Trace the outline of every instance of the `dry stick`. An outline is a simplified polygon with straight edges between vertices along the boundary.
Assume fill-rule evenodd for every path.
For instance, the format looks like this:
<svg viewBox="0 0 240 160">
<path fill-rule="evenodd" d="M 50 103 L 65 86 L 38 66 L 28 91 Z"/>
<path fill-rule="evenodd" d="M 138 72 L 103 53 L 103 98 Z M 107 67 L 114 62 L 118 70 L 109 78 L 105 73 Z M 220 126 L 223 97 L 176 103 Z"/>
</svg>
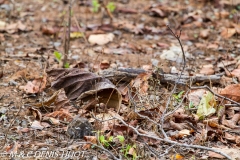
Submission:
<svg viewBox="0 0 240 160">
<path fill-rule="evenodd" d="M 184 70 L 185 70 L 186 62 L 185 54 L 180 38 L 181 34 L 181 30 L 180 29 L 180 34 L 178 35 L 175 34 L 169 26 L 168 24 L 167 26 L 168 28 L 172 34 L 178 41 L 180 45 L 183 56 L 183 66 L 182 71 L 181 71 L 179 76 L 177 80 L 176 82 L 175 80 L 174 88 L 173 88 L 169 97 L 164 111 L 161 118 L 161 127 L 164 127 L 163 126 L 164 120 L 166 116 L 165 115 L 165 114 L 167 111 L 168 110 L 172 95 L 173 95 L 176 89 L 177 85 L 178 84 L 180 80 Z M 163 128 L 161 128 L 162 131 L 165 138 L 167 138 L 167 136 L 163 129 Z"/>
<path fill-rule="evenodd" d="M 240 107 L 240 103 L 237 102 L 231 99 L 226 97 L 213 92 L 209 87 L 205 85 L 205 86 L 190 87 L 188 87 L 192 90 L 197 89 L 204 89 L 204 88 L 208 90 L 214 95 L 220 98 L 222 98 L 229 101 L 233 103 L 238 107 Z"/>
<path fill-rule="evenodd" d="M 114 155 L 113 153 L 103 147 L 90 142 L 78 142 L 78 144 L 90 144 L 96 147 L 101 149 L 106 152 L 115 160 L 121 160 L 121 156 L 120 159 L 115 156 Z"/>
<path fill-rule="evenodd" d="M 70 40 L 71 26 L 71 15 L 72 3 L 74 2 L 69 2 L 69 10 L 68 25 L 68 36 L 65 35 L 64 51 L 63 68 L 67 62 L 69 52 L 70 46 Z"/>
<path fill-rule="evenodd" d="M 161 122 L 161 128 L 163 125 L 165 117 L 171 115 L 169 114 L 165 115 L 166 112 L 168 108 L 170 103 L 171 97 L 175 91 L 176 89 L 176 87 L 181 77 L 184 70 L 185 70 L 186 64 L 186 60 L 185 53 L 180 39 L 181 33 L 181 29 L 179 35 L 176 35 L 168 25 L 167 26 L 168 28 L 172 34 L 178 41 L 180 45 L 182 51 L 183 57 L 183 67 L 181 72 L 179 76 L 177 81 L 175 81 L 175 84 L 173 89 L 169 97 L 167 102 L 166 107 L 162 115 Z M 202 146 L 194 145 L 181 144 L 174 141 L 169 140 L 167 136 L 163 129 L 163 128 L 160 129 L 165 133 L 164 136 L 166 138 L 162 139 L 162 140 L 168 143 L 175 144 L 179 146 L 191 148 L 205 149 L 206 150 L 212 151 L 216 153 L 218 153 L 222 155 L 231 160 L 231 157 L 230 157 L 226 154 L 211 148 L 206 147 Z M 132 128 L 133 130 L 140 135 L 140 133 L 133 127 Z M 161 138 L 155 137 L 156 138 L 159 140 L 161 140 Z M 209 87 L 205 87 L 205 88 L 210 89 Z M 149 137 L 148 135 L 147 135 L 150 139 L 152 136 Z M 222 96 L 220 96 L 223 98 L 226 98 Z M 120 120 L 119 118 L 119 120 L 123 122 L 123 120 Z M 173 113 L 175 112 L 171 112 L 171 114 Z M 142 133 L 141 135 L 144 136 Z M 125 122 L 124 123 L 127 125 Z M 232 100 L 231 101 L 232 103 Z"/>
<path fill-rule="evenodd" d="M 73 17 L 79 31 L 81 31 L 81 29 L 79 25 L 76 17 L 74 15 Z M 85 42 L 88 44 L 89 44 L 89 43 L 86 38 L 85 34 L 82 32 L 83 37 Z"/>
<path fill-rule="evenodd" d="M 136 128 L 128 124 L 124 121 L 121 119 L 117 117 L 113 117 L 115 118 L 122 122 L 122 124 L 126 126 L 127 127 L 131 128 L 138 136 L 141 136 L 154 139 L 157 140 L 158 140 L 168 143 L 173 144 L 177 146 L 189 148 L 201 149 L 211 151 L 222 155 L 228 159 L 231 160 L 231 157 L 224 153 L 220 151 L 216 150 L 215 149 L 202 146 L 198 145 L 191 145 L 179 143 L 168 139 L 169 138 L 165 138 L 163 139 L 158 137 L 145 134 L 140 133 Z"/>
</svg>

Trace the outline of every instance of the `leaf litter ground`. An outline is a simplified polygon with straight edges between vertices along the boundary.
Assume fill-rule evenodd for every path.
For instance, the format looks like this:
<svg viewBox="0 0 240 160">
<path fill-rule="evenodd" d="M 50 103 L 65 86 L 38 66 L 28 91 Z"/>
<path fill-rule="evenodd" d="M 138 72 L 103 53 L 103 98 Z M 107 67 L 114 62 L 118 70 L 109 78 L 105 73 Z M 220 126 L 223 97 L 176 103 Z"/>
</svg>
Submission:
<svg viewBox="0 0 240 160">
<path fill-rule="evenodd" d="M 227 158 L 214 152 L 200 148 L 183 146 L 178 144 L 196 145 L 215 148 L 229 155 L 233 160 L 238 158 L 240 142 L 239 77 L 240 27 L 238 14 L 240 3 L 236 0 L 232 3 L 223 0 L 215 1 L 161 1 L 121 0 L 114 2 L 116 10 L 108 15 L 102 4 L 97 12 L 92 12 L 93 4 L 91 0 L 81 1 L 75 1 L 72 7 L 71 21 L 70 50 L 67 61 L 72 69 L 55 69 L 63 67 L 62 61 L 64 54 L 64 44 L 67 39 L 68 25 L 68 2 L 59 0 L 53 1 L 11 1 L 1 0 L 0 5 L 0 52 L 1 58 L 0 83 L 1 147 L 1 152 L 5 158 L 15 152 L 19 159 L 23 159 L 20 154 L 33 151 L 29 159 L 35 159 L 36 151 L 54 151 L 74 153 L 81 151 L 82 155 L 70 158 L 94 159 L 111 159 L 115 158 L 132 159 L 202 159 Z M 186 67 L 175 91 L 171 94 L 172 89 L 182 69 L 183 56 L 177 40 L 172 35 L 166 25 L 167 23 L 177 35 L 182 31 L 180 36 L 186 57 Z M 57 85 L 58 92 L 51 87 L 51 83 Z M 213 93 L 205 88 L 196 88 L 208 85 Z M 62 159 L 66 157 L 55 156 L 56 159 Z M 189 86 L 196 87 L 189 91 Z M 163 141 L 164 137 L 171 141 Z M 43 158 L 47 159 L 43 152 Z"/>
</svg>

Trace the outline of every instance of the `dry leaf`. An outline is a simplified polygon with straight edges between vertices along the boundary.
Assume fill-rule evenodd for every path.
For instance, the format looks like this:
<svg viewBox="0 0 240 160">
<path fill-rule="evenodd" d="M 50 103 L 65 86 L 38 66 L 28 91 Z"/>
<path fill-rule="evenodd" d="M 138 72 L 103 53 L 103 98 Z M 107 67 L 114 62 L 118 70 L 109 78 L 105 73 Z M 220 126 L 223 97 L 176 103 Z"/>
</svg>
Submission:
<svg viewBox="0 0 240 160">
<path fill-rule="evenodd" d="M 88 39 L 89 43 L 94 44 L 100 45 L 104 45 L 112 41 L 113 41 L 114 37 L 114 34 L 110 33 L 106 34 L 104 34 L 90 35 Z"/>
<path fill-rule="evenodd" d="M 213 65 L 209 64 L 210 65 L 204 65 L 200 71 L 201 74 L 208 75 L 213 75 L 214 73 Z"/>
<path fill-rule="evenodd" d="M 209 29 L 205 29 L 200 32 L 200 37 L 205 38 L 207 38 L 209 35 Z"/>
<path fill-rule="evenodd" d="M 31 128 L 36 129 L 42 130 L 44 127 L 45 126 L 42 126 L 40 122 L 35 120 L 35 121 L 32 122 L 31 127 Z"/>
<path fill-rule="evenodd" d="M 36 93 L 44 91 L 42 90 L 45 89 L 47 81 L 47 80 L 46 76 L 43 76 L 43 77 L 36 79 L 31 82 L 32 81 L 28 81 L 26 85 L 24 86 L 19 86 L 19 89 L 23 90 L 27 93 Z"/>
<path fill-rule="evenodd" d="M 214 152 L 210 151 L 208 151 L 209 157 L 214 158 L 224 159 L 225 157 L 224 156 Z"/>
<path fill-rule="evenodd" d="M 220 95 L 225 96 L 228 98 L 229 98 L 235 101 L 240 102 L 240 84 L 230 84 L 232 85 L 228 85 L 228 86 L 221 90 Z"/>
<path fill-rule="evenodd" d="M 51 113 L 45 115 L 45 116 L 50 117 L 56 118 L 63 121 L 70 121 L 74 118 L 72 116 L 67 110 L 62 109 L 59 111 L 55 111 Z"/>
<path fill-rule="evenodd" d="M 221 33 L 221 36 L 226 39 L 230 38 L 231 37 L 236 33 L 236 29 L 234 28 L 224 28 Z"/>
<path fill-rule="evenodd" d="M 52 87 L 55 89 L 59 89 L 64 88 L 65 92 L 67 96 L 70 100 L 75 100 L 80 103 L 79 105 L 85 104 L 90 106 L 87 108 L 93 108 L 98 104 L 102 103 L 106 105 L 106 106 L 110 108 L 114 108 L 118 110 L 122 101 L 122 98 L 120 92 L 109 80 L 103 77 L 102 77 L 90 72 L 82 71 L 81 69 L 75 68 L 71 68 L 73 69 L 55 69 L 48 71 L 48 75 L 54 77 L 55 77 L 55 81 L 52 82 Z M 98 99 L 96 101 L 96 95 L 98 95 Z M 91 102 L 92 104 L 88 103 Z"/>
</svg>

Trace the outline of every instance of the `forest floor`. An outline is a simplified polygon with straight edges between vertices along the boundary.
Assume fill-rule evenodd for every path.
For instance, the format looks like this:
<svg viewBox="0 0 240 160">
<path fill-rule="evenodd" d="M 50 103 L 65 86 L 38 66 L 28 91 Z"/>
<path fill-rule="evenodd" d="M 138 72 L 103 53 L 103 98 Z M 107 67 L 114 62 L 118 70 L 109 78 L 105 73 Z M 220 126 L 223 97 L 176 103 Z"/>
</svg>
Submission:
<svg viewBox="0 0 240 160">
<path fill-rule="evenodd" d="M 0 127 L 1 159 L 107 159 L 230 159 L 240 159 L 240 84 L 240 37 L 240 0 L 218 0 L 208 1 L 180 0 L 176 1 L 158 0 L 120 0 L 99 2 L 95 0 L 75 0 L 71 6 L 67 0 L 0 0 Z"/>
</svg>

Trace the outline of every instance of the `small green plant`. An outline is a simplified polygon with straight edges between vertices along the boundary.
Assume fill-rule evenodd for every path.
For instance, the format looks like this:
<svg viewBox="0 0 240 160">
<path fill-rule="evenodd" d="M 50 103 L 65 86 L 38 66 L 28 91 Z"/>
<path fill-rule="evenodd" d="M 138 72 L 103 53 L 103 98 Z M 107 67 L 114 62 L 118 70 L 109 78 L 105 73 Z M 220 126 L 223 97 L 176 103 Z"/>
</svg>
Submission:
<svg viewBox="0 0 240 160">
<path fill-rule="evenodd" d="M 92 0 L 92 11 L 95 13 L 99 11 L 100 4 L 99 4 L 98 0 Z"/>
<path fill-rule="evenodd" d="M 111 136 L 107 139 L 105 139 L 105 138 L 102 134 L 101 136 L 100 134 L 99 139 L 100 142 L 103 146 L 108 147 L 110 146 L 110 142 L 113 142 L 113 136 Z"/>
<path fill-rule="evenodd" d="M 125 148 L 124 146 L 121 150 L 121 152 L 125 155 L 123 156 L 127 159 L 129 159 L 128 155 L 131 148 L 132 150 L 132 147 L 135 151 L 136 148 L 136 147 L 135 143 L 134 145 L 127 144 Z M 133 153 L 132 151 L 132 160 L 136 160 L 137 158 L 137 153 L 134 151 Z"/>
<path fill-rule="evenodd" d="M 182 91 L 177 94 L 173 94 L 173 96 L 179 103 L 181 100 L 182 96 L 184 92 L 185 91 Z"/>
<path fill-rule="evenodd" d="M 70 66 L 70 64 L 68 62 L 64 64 L 64 68 L 69 68 Z"/>
<path fill-rule="evenodd" d="M 99 4 L 98 0 L 92 0 L 92 10 L 95 14 L 96 13 L 98 12 L 100 7 L 101 7 L 100 2 Z M 114 12 L 114 11 L 116 8 L 115 4 L 113 3 L 115 2 L 108 2 L 107 6 L 106 6 L 110 12 Z"/>
<path fill-rule="evenodd" d="M 54 55 L 58 62 L 60 62 L 62 57 L 62 54 L 60 52 L 56 51 L 54 51 Z"/>
<path fill-rule="evenodd" d="M 62 62 L 62 53 L 58 52 L 59 51 L 54 51 L 54 55 L 57 61 L 60 63 Z M 64 65 L 64 68 L 69 68 L 70 66 L 70 65 L 67 61 Z"/>
<path fill-rule="evenodd" d="M 114 11 L 116 8 L 115 4 L 113 2 L 109 2 L 107 5 L 107 7 L 110 12 L 114 12 Z"/>
</svg>

